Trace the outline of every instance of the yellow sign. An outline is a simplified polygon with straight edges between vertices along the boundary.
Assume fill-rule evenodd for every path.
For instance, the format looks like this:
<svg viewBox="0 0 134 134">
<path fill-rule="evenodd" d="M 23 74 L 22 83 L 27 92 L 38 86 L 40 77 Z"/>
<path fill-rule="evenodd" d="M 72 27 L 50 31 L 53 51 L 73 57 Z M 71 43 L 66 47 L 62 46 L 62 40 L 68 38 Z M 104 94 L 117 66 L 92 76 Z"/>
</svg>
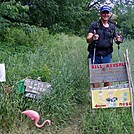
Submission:
<svg viewBox="0 0 134 134">
<path fill-rule="evenodd" d="M 124 88 L 120 89 L 112 89 L 96 90 L 92 90 L 92 108 L 96 109 L 97 108 L 108 108 L 123 107 L 127 107 L 131 106 L 130 99 L 130 95 L 129 88 Z"/>
</svg>

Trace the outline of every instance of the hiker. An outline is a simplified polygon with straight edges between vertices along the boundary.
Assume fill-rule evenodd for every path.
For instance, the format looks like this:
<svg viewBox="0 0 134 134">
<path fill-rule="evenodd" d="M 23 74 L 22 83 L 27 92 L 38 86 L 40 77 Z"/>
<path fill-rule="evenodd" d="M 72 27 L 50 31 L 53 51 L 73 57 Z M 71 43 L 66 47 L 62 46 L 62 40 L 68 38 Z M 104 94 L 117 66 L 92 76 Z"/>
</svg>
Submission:
<svg viewBox="0 0 134 134">
<path fill-rule="evenodd" d="M 111 63 L 112 61 L 113 44 L 113 40 L 118 44 L 120 44 L 122 41 L 122 39 L 120 35 L 117 35 L 115 25 L 109 21 L 111 11 L 111 7 L 107 6 L 109 5 L 105 5 L 100 8 L 100 20 L 97 21 L 92 23 L 92 24 L 89 28 L 88 32 L 87 37 L 88 48 L 89 53 L 88 58 L 92 58 L 91 59 L 92 64 L 96 64 Z M 101 85 L 98 83 L 96 83 L 92 85 L 95 88 L 99 87 Z M 112 84 L 108 82 L 106 82 L 105 81 L 104 86 L 109 86 Z"/>
</svg>

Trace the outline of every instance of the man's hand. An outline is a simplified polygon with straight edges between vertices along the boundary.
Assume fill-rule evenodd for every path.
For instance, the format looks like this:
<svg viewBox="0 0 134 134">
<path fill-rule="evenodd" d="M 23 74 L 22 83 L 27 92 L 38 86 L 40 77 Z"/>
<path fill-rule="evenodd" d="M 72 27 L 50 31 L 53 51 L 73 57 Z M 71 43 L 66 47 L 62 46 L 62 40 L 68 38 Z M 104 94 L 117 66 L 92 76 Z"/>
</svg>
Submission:
<svg viewBox="0 0 134 134">
<path fill-rule="evenodd" d="M 90 43 L 96 40 L 98 40 L 99 36 L 96 32 L 96 30 L 94 30 L 94 33 L 88 33 L 87 38 L 87 43 Z"/>
<path fill-rule="evenodd" d="M 122 43 L 122 37 L 121 36 L 117 36 L 116 39 L 116 43 L 118 44 Z"/>
<path fill-rule="evenodd" d="M 93 42 L 94 41 L 98 40 L 99 36 L 96 32 L 96 31 L 95 29 L 92 37 Z"/>
<path fill-rule="evenodd" d="M 116 36 L 115 41 L 118 45 L 119 44 L 123 42 L 122 36 L 120 31 L 120 33 Z"/>
</svg>

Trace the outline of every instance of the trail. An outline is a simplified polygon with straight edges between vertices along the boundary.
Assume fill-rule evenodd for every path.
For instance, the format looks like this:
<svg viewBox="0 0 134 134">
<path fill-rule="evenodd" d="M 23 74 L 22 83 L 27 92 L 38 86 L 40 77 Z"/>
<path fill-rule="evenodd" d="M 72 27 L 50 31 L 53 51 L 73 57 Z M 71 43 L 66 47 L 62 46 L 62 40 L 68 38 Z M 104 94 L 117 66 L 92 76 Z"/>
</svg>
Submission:
<svg viewBox="0 0 134 134">
<path fill-rule="evenodd" d="M 79 131 L 79 127 L 75 124 L 74 125 L 67 127 L 60 132 L 59 134 L 82 134 L 81 131 L 80 129 Z"/>
</svg>

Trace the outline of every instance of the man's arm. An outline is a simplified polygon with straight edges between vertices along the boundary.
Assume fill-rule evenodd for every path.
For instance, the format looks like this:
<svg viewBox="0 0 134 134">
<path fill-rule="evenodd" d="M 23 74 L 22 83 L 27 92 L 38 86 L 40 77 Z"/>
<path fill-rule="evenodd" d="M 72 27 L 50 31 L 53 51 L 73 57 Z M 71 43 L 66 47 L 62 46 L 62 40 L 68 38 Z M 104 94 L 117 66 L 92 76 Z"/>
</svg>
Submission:
<svg viewBox="0 0 134 134">
<path fill-rule="evenodd" d="M 87 38 L 87 43 L 91 43 L 93 40 L 93 33 L 88 33 Z"/>
<path fill-rule="evenodd" d="M 114 40 L 116 44 L 119 44 L 123 42 L 122 36 L 120 31 L 118 34 L 115 27 L 114 32 Z"/>
<path fill-rule="evenodd" d="M 87 43 L 90 43 L 95 40 L 98 40 L 99 36 L 96 32 L 96 30 L 94 30 L 93 33 L 89 32 L 87 36 Z"/>
</svg>

